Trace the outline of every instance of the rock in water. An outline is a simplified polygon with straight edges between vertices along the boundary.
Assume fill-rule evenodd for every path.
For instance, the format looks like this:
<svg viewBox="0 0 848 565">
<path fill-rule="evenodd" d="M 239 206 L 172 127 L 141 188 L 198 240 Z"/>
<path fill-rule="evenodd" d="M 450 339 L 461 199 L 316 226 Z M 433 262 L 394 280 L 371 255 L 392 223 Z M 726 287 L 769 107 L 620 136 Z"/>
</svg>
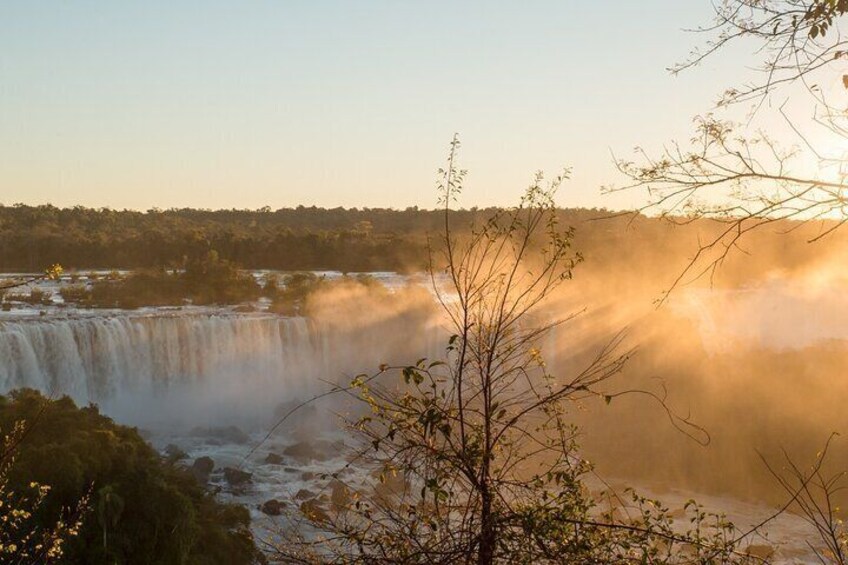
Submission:
<svg viewBox="0 0 848 565">
<path fill-rule="evenodd" d="M 252 474 L 232 467 L 226 467 L 223 471 L 225 480 L 232 486 L 240 486 L 250 482 L 252 478 Z"/>
<path fill-rule="evenodd" d="M 278 516 L 282 514 L 282 512 L 286 505 L 284 502 L 274 499 L 270 499 L 262 504 L 259 508 L 261 512 L 267 515 L 272 516 Z"/>
<path fill-rule="evenodd" d="M 188 454 L 178 446 L 174 444 L 168 444 L 164 450 L 164 454 L 166 457 L 167 461 L 173 463 L 183 459 L 187 458 Z"/>
<path fill-rule="evenodd" d="M 283 453 L 288 456 L 293 458 L 299 462 L 305 463 L 313 460 L 322 461 L 330 458 L 339 453 L 330 442 L 320 441 L 304 441 L 296 443 L 284 449 Z"/>
<path fill-rule="evenodd" d="M 308 519 L 314 522 L 320 523 L 329 521 L 329 516 L 316 500 L 312 499 L 304 502 L 300 505 L 300 509 L 303 515 Z"/>
<path fill-rule="evenodd" d="M 285 459 L 281 455 L 273 453 L 268 453 L 264 461 L 266 464 L 270 464 L 279 465 L 283 463 Z"/>
<path fill-rule="evenodd" d="M 331 493 L 330 500 L 334 509 L 339 510 L 348 506 L 350 502 L 351 494 L 347 486 L 339 480 L 335 480 L 330 483 Z"/>
<path fill-rule="evenodd" d="M 214 461 L 209 457 L 205 456 L 196 459 L 190 469 L 191 472 L 201 484 L 206 484 L 208 481 L 214 467 Z"/>
<path fill-rule="evenodd" d="M 313 499 L 316 495 L 312 492 L 307 489 L 300 489 L 295 495 L 294 499 L 301 500 Z"/>
</svg>

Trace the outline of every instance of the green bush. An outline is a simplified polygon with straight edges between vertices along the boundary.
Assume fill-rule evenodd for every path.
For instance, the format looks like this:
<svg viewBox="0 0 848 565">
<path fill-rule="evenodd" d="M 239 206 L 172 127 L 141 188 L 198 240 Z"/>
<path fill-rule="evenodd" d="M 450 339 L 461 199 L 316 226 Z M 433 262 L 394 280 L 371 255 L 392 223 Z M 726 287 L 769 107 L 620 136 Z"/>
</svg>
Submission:
<svg viewBox="0 0 848 565">
<path fill-rule="evenodd" d="M 187 293 L 195 304 L 232 304 L 257 299 L 260 295 L 260 287 L 253 276 L 240 270 L 237 265 L 229 261 L 221 259 L 216 251 L 212 250 L 202 257 L 188 262 L 183 277 Z"/>
<path fill-rule="evenodd" d="M 78 285 L 67 286 L 60 291 L 66 301 L 89 307 L 134 309 L 143 306 L 179 306 L 189 301 L 194 304 L 234 304 L 257 299 L 263 291 L 252 275 L 242 271 L 233 263 L 220 259 L 216 251 L 210 251 L 204 257 L 186 261 L 185 271 L 158 269 L 143 269 L 124 276 L 114 273 L 94 281 L 89 291 Z"/>
<path fill-rule="evenodd" d="M 320 276 L 310 272 L 299 272 L 285 276 L 282 288 L 277 288 L 273 295 L 269 311 L 290 316 L 309 314 L 309 299 L 320 290 L 328 290 L 344 288 L 364 287 L 376 292 L 388 292 L 382 284 L 370 275 L 366 274 L 349 275 L 345 274 L 340 278 L 329 280 L 324 276 Z"/>
<path fill-rule="evenodd" d="M 293 316 L 304 314 L 306 300 L 311 294 L 329 284 L 325 278 L 310 272 L 294 273 L 286 276 L 283 281 L 283 287 L 278 289 L 273 297 L 269 310 L 280 314 Z"/>
<path fill-rule="evenodd" d="M 63 286 L 59 291 L 60 295 L 66 303 L 84 303 L 91 300 L 91 292 L 85 285 L 79 284 L 72 284 L 67 286 Z"/>
<path fill-rule="evenodd" d="M 69 397 L 51 401 L 34 390 L 22 389 L 0 399 L 0 429 L 12 429 L 17 421 L 26 421 L 27 430 L 9 474 L 9 489 L 21 490 L 34 481 L 52 487 L 35 518 L 48 527 L 55 523 L 63 508 L 71 507 L 90 493 L 92 510 L 86 515 L 78 537 L 71 538 L 65 547 L 66 562 L 94 564 L 175 564 L 183 565 L 248 564 L 264 561 L 249 530 L 249 513 L 244 507 L 217 502 L 186 470 L 165 462 L 135 429 L 115 424 L 93 406 L 78 408 Z"/>
<path fill-rule="evenodd" d="M 141 270 L 124 277 L 100 279 L 92 284 L 89 301 L 86 305 L 97 307 L 134 309 L 143 306 L 170 306 L 183 304 L 186 299 L 184 287 L 179 275 L 162 270 Z"/>
</svg>

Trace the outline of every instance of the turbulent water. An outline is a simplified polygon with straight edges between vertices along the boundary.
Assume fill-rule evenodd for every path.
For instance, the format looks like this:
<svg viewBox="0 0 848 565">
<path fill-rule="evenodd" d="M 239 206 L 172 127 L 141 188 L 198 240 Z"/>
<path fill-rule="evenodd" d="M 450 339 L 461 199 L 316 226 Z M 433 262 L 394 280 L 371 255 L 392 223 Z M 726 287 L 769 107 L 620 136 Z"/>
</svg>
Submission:
<svg viewBox="0 0 848 565">
<path fill-rule="evenodd" d="M 128 315 L 49 320 L 25 320 L 0 323 L 0 389 L 6 391 L 22 387 L 36 388 L 50 394 L 67 394 L 81 404 L 95 403 L 122 422 L 146 426 L 177 423 L 198 424 L 210 419 L 244 421 L 271 402 L 304 397 L 317 391 L 316 383 L 327 373 L 327 336 L 314 331 L 307 320 L 266 315 L 239 315 L 224 313 L 210 314 Z"/>
</svg>

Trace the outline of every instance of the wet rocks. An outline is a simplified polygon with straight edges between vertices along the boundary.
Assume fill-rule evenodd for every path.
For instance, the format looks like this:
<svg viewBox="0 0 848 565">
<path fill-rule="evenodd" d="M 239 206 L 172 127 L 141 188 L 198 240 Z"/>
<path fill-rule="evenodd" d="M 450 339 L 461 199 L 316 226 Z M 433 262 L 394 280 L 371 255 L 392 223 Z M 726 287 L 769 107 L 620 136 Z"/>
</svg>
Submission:
<svg viewBox="0 0 848 565">
<path fill-rule="evenodd" d="M 301 463 L 307 463 L 311 461 L 323 461 L 332 457 L 338 455 L 338 449 L 336 445 L 327 441 L 317 440 L 315 441 L 302 441 L 287 447 L 283 450 L 283 454 L 292 458 Z"/>
<path fill-rule="evenodd" d="M 164 448 L 164 453 L 165 457 L 168 462 L 173 463 L 187 458 L 188 454 L 182 449 L 178 446 L 174 444 L 169 444 Z"/>
<path fill-rule="evenodd" d="M 242 470 L 230 467 L 224 467 L 223 472 L 224 478 L 229 485 L 237 487 L 245 485 L 252 480 L 252 473 L 247 472 Z"/>
<path fill-rule="evenodd" d="M 208 483 L 211 474 L 214 468 L 214 462 L 210 457 L 204 456 L 196 459 L 189 469 L 196 479 L 202 484 Z"/>
<path fill-rule="evenodd" d="M 306 500 L 315 498 L 316 494 L 311 491 L 307 489 L 301 489 L 295 494 L 294 498 L 297 500 Z"/>
<path fill-rule="evenodd" d="M 277 516 L 281 515 L 285 507 L 286 507 L 286 503 L 275 499 L 270 499 L 259 506 L 259 510 L 265 514 L 271 516 Z"/>
<path fill-rule="evenodd" d="M 268 464 L 279 465 L 283 463 L 285 459 L 281 455 L 274 453 L 268 453 L 264 461 L 264 463 Z"/>
<path fill-rule="evenodd" d="M 311 499 L 301 503 L 300 508 L 301 512 L 305 517 L 313 522 L 321 523 L 322 522 L 327 522 L 330 520 L 329 516 L 317 500 Z"/>
<path fill-rule="evenodd" d="M 331 490 L 330 501 L 333 507 L 338 510 L 346 507 L 350 504 L 351 498 L 351 493 L 349 488 L 345 484 L 338 480 L 332 480 L 328 486 L 329 486 Z"/>
</svg>

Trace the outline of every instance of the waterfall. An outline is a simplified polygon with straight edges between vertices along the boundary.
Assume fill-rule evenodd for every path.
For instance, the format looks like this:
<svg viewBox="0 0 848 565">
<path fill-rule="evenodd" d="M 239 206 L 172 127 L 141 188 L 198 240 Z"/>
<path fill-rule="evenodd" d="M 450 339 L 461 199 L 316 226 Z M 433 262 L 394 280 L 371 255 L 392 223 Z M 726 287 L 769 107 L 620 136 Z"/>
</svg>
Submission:
<svg viewBox="0 0 848 565">
<path fill-rule="evenodd" d="M 53 396 L 69 395 L 79 404 L 96 403 L 108 414 L 122 421 L 139 425 L 183 423 L 187 425 L 234 415 L 242 423 L 262 409 L 284 402 L 308 397 L 319 390 L 320 382 L 328 373 L 325 337 L 317 334 L 306 319 L 264 315 L 239 315 L 224 313 L 196 315 L 183 313 L 167 315 L 127 315 L 45 320 L 25 320 L 0 323 L 0 393 L 23 387 L 35 388 Z"/>
</svg>

